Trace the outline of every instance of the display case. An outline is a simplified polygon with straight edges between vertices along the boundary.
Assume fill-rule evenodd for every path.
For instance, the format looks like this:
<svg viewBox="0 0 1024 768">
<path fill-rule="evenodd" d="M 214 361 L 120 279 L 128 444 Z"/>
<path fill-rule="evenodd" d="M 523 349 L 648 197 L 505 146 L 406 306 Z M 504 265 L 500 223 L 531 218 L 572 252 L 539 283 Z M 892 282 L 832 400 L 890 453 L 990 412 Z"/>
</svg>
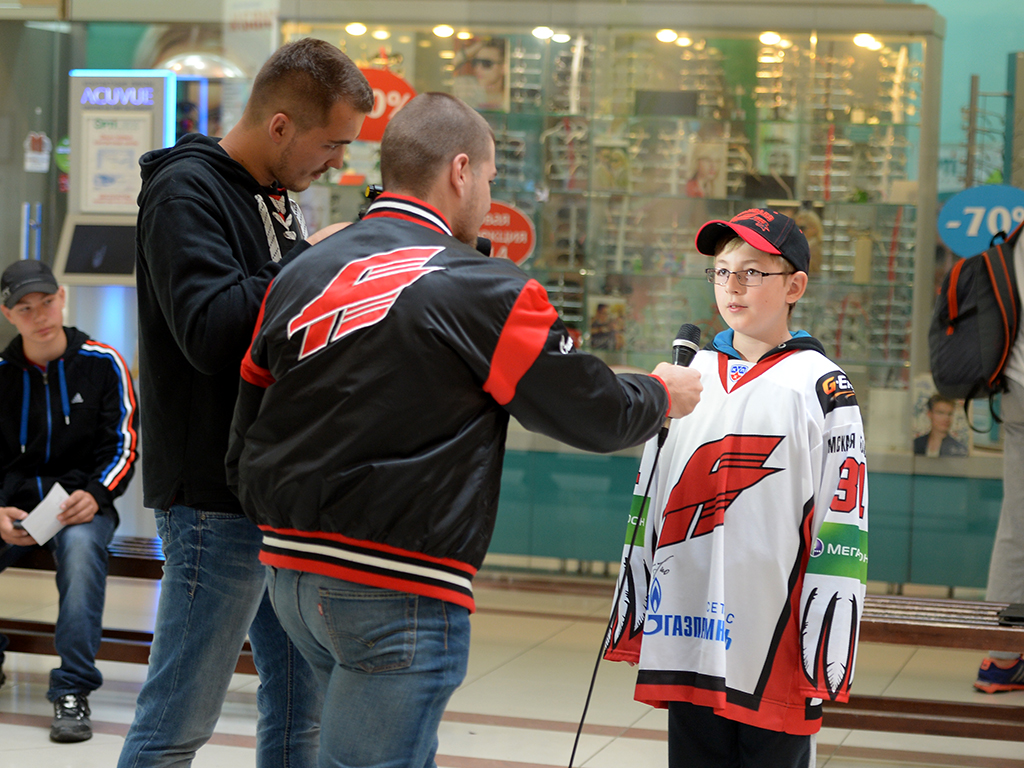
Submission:
<svg viewBox="0 0 1024 768">
<path fill-rule="evenodd" d="M 498 174 L 492 195 L 532 217 L 538 242 L 523 268 L 542 283 L 581 347 L 611 363 L 648 370 L 665 356 L 681 322 L 700 325 L 705 341 L 723 327 L 704 273 L 708 259 L 695 251 L 694 236 L 701 223 L 767 205 L 795 216 L 812 245 L 811 286 L 793 314 L 793 326 L 813 333 L 853 379 L 869 424 L 869 449 L 909 451 L 909 393 L 913 373 L 927 371 L 925 331 L 933 292 L 937 79 L 941 57 L 941 18 L 928 8 L 880 5 L 855 15 L 829 4 L 785 6 L 770 14 L 754 4 L 627 3 L 629 7 L 569 2 L 542 4 L 542 17 L 511 23 L 508 9 L 493 3 L 472 3 L 472 20 L 440 16 L 395 26 L 389 19 L 409 18 L 419 4 L 385 2 L 352 5 L 365 34 L 355 35 L 345 22 L 304 22 L 282 27 L 286 36 L 317 35 L 339 44 L 363 66 L 390 68 L 419 91 L 442 90 L 458 94 L 478 108 L 494 128 Z M 372 177 L 372 150 L 354 148 L 353 162 Z"/>
</svg>

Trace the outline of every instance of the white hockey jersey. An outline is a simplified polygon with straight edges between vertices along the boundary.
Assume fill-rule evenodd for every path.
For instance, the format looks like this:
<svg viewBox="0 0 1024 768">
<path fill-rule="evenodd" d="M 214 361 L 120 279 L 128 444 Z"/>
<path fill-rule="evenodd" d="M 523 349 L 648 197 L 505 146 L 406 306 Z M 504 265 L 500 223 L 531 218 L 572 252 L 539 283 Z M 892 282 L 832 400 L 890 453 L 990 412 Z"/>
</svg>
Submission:
<svg viewBox="0 0 1024 768">
<path fill-rule="evenodd" d="M 703 392 L 694 413 L 673 422 L 645 498 L 657 448 L 657 437 L 646 445 L 635 490 L 619 582 L 622 591 L 605 658 L 640 662 L 635 699 L 659 707 L 676 700 L 711 707 L 722 717 L 793 735 L 819 731 L 822 699 L 847 701 L 852 680 L 867 571 L 867 487 L 863 425 L 854 392 L 845 374 L 825 357 L 819 342 L 802 333 L 751 364 L 721 351 L 700 351 L 691 365 L 701 371 Z M 716 348 L 731 350 L 730 330 L 716 338 Z"/>
</svg>

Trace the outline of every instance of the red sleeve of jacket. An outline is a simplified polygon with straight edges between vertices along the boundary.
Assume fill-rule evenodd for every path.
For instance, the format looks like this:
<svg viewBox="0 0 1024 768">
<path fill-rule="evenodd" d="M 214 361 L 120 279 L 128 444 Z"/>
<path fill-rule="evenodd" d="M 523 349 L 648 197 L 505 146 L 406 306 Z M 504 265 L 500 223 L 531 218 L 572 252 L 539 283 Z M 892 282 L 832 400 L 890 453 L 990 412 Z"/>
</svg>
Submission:
<svg viewBox="0 0 1024 768">
<path fill-rule="evenodd" d="M 490 363 L 484 389 L 527 429 L 544 434 L 583 450 L 609 452 L 640 444 L 658 432 L 668 408 L 668 394 L 663 384 L 653 376 L 630 374 L 616 375 L 600 358 L 578 352 L 543 287 L 536 280 L 526 280 L 503 323 Z"/>
<path fill-rule="evenodd" d="M 483 388 L 501 405 L 506 405 L 515 397 L 516 388 L 521 378 L 530 368 L 544 349 L 552 326 L 558 318 L 557 312 L 547 299 L 546 291 L 536 280 L 529 280 L 519 295 L 501 332 L 491 363 L 489 376 Z"/>
</svg>

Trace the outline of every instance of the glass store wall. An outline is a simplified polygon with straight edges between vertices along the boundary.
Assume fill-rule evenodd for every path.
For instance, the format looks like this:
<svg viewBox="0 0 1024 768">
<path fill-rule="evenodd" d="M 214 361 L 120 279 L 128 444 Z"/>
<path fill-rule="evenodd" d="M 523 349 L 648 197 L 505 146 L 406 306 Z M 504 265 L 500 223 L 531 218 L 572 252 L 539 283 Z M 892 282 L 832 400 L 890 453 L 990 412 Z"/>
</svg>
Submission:
<svg viewBox="0 0 1024 768">
<path fill-rule="evenodd" d="M 700 325 L 705 341 L 724 327 L 703 274 L 707 259 L 696 252 L 692 239 L 701 222 L 767 204 L 797 217 L 812 246 L 811 288 L 794 313 L 793 324 L 816 335 L 849 374 L 862 398 L 874 450 L 909 451 L 914 284 L 920 253 L 935 237 L 918 229 L 919 201 L 935 193 L 920 187 L 921 144 L 934 140 L 934 128 L 921 123 L 927 35 L 744 29 L 536 28 L 532 25 L 397 25 L 342 18 L 322 23 L 281 20 L 277 42 L 310 35 L 336 43 L 364 68 L 386 69 L 418 91 L 439 90 L 455 93 L 480 110 L 495 130 L 499 174 L 493 197 L 523 211 L 535 223 L 536 249 L 522 266 L 544 284 L 581 348 L 615 364 L 648 370 L 664 356 L 681 322 Z M 174 67 L 179 73 L 179 132 L 195 130 L 221 136 L 237 118 L 255 62 L 240 61 L 224 24 L 90 24 L 86 36 L 86 66 Z M 302 196 L 312 226 L 352 217 L 361 203 L 362 182 L 379 182 L 377 143 L 358 142 L 348 154 L 348 166 Z M 378 112 L 400 109 L 399 93 L 380 93 Z"/>
<path fill-rule="evenodd" d="M 911 336 L 919 186 L 920 107 L 925 40 L 914 38 L 757 31 L 618 29 L 413 28 L 335 24 L 284 24 L 284 38 L 313 34 L 340 45 L 363 65 L 392 70 L 419 91 L 444 90 L 464 97 L 484 114 L 495 130 L 499 171 L 495 197 L 526 212 L 535 222 L 538 246 L 524 267 L 541 281 L 582 347 L 614 364 L 648 369 L 661 359 L 681 322 L 698 323 L 707 339 L 723 327 L 703 273 L 707 260 L 692 246 L 696 229 L 709 218 L 727 218 L 753 205 L 772 205 L 798 218 L 813 250 L 811 288 L 794 313 L 793 323 L 817 336 L 850 374 L 867 405 L 904 400 L 910 387 Z M 373 178 L 375 146 L 353 149 L 354 170 Z M 903 433 L 888 437 L 886 444 L 903 442 Z"/>
<path fill-rule="evenodd" d="M 793 324 L 816 335 L 853 378 L 867 417 L 874 529 L 872 579 L 975 585 L 982 580 L 994 526 L 993 490 L 998 484 L 985 459 L 916 459 L 910 454 L 912 406 L 926 393 L 927 355 L 921 353 L 934 288 L 936 75 L 941 68 L 941 36 L 928 26 L 885 21 L 884 14 L 922 13 L 922 6 L 879 6 L 838 31 L 833 2 L 818 29 L 756 28 L 747 15 L 686 28 L 591 19 L 539 30 L 530 18 L 514 24 L 506 18 L 439 25 L 428 19 L 394 25 L 379 20 L 412 17 L 389 9 L 448 5 L 380 0 L 374 17 L 338 17 L 337 5 L 303 1 L 302 8 L 318 6 L 324 19 L 282 18 L 272 30 L 251 31 L 265 56 L 282 41 L 311 34 L 340 46 L 364 68 L 390 71 L 418 92 L 443 89 L 474 104 L 495 129 L 500 175 L 493 196 L 527 213 L 536 228 L 536 248 L 522 266 L 543 283 L 582 348 L 614 364 L 647 370 L 662 358 L 681 322 L 698 322 L 706 338 L 722 327 L 692 239 L 700 223 L 768 203 L 798 217 L 814 251 L 810 291 L 798 305 Z M 615 561 L 637 457 L 580 455 L 537 436 L 511 435 L 494 551 Z M 223 134 L 239 112 L 247 83 L 259 62 L 245 62 L 230 29 L 217 20 L 210 23 L 141 24 L 98 22 L 80 24 L 77 67 L 175 66 L 182 78 L 178 99 L 179 129 Z M 363 183 L 378 180 L 376 143 L 353 145 L 346 168 L 301 196 L 312 225 L 353 218 L 361 203 Z M 401 106 L 404 96 L 383 89 L 377 109 L 382 115 Z M 938 550 L 963 554 L 953 577 Z M 458 7 L 468 17 L 494 3 L 475 2 Z M 346 3 L 344 9 L 372 7 L 367 3 Z"/>
</svg>

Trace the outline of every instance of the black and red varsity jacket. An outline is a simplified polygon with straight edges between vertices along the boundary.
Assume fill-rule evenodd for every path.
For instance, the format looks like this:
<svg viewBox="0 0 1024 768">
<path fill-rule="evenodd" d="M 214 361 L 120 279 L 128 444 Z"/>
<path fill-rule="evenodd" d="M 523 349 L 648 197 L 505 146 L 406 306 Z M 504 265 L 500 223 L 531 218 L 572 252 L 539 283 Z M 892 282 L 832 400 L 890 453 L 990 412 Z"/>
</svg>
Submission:
<svg viewBox="0 0 1024 768">
<path fill-rule="evenodd" d="M 485 257 L 454 238 L 442 214 L 416 199 L 388 194 L 378 197 L 363 219 L 316 245 L 285 267 L 267 292 L 250 350 L 244 357 L 227 461 L 228 479 L 247 513 L 265 532 L 261 561 L 276 567 L 319 573 L 358 583 L 444 599 L 473 609 L 472 579 L 484 556 L 494 527 L 509 414 L 526 427 L 582 449 L 605 453 L 638 444 L 656 434 L 670 406 L 665 386 L 654 376 L 614 373 L 600 359 L 577 351 L 542 286 L 507 260 Z"/>
</svg>

